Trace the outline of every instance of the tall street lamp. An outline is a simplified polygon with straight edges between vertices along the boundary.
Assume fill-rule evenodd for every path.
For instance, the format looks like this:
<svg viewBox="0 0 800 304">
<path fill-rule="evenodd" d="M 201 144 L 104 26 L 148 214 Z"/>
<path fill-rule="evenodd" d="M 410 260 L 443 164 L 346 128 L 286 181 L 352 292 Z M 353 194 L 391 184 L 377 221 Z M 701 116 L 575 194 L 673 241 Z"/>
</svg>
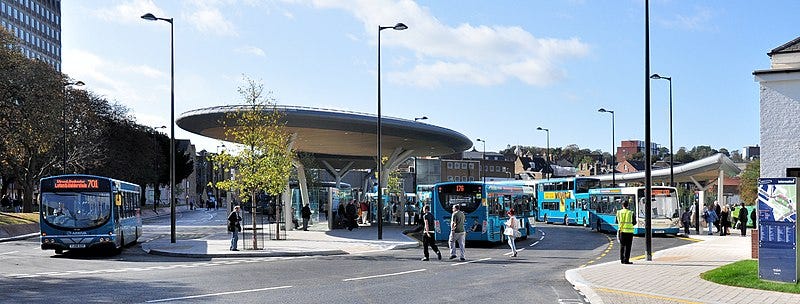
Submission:
<svg viewBox="0 0 800 304">
<path fill-rule="evenodd" d="M 670 120 L 669 118 L 670 140 L 670 186 L 673 187 L 675 186 L 674 181 L 674 170 L 673 159 L 674 155 L 673 148 L 673 114 L 672 107 L 673 109 L 672 102 L 672 86 L 671 77 L 667 77 L 656 74 L 652 74 L 649 79 L 663 79 L 669 81 L 669 114 Z"/>
<path fill-rule="evenodd" d="M 550 156 L 549 137 L 549 129 L 540 127 L 536 127 L 538 128 L 535 130 L 546 131 L 547 133 L 547 158 L 546 163 L 549 167 L 550 160 L 551 154 Z M 548 180 L 549 178 L 549 173 L 548 175 Z M 551 169 L 552 171 L 552 168 Z"/>
<path fill-rule="evenodd" d="M 614 114 L 615 112 L 611 110 L 607 110 L 603 108 L 599 108 L 598 112 L 605 113 L 611 113 L 612 117 L 612 148 L 611 152 L 612 166 L 612 184 L 616 186 L 615 175 L 615 151 L 614 153 L 615 147 L 615 118 Z"/>
<path fill-rule="evenodd" d="M 171 132 L 170 139 L 170 204 L 171 215 L 170 217 L 171 225 L 171 244 L 176 242 L 176 212 L 174 188 L 176 182 L 175 181 L 175 144 L 174 105 L 174 29 L 173 18 L 159 18 L 150 13 L 146 14 L 141 16 L 142 19 L 153 21 L 159 20 L 168 22 L 170 25 L 171 69 L 171 85 L 170 128 Z"/>
<path fill-rule="evenodd" d="M 68 104 L 67 91 L 68 87 L 73 85 L 78 86 L 83 86 L 86 84 L 81 81 L 77 81 L 73 82 L 66 82 L 64 85 L 64 106 L 62 111 L 63 131 L 63 157 L 62 170 L 62 174 L 66 174 L 67 162 L 67 155 L 68 157 L 67 148 L 67 122 L 66 117 Z"/>
<path fill-rule="evenodd" d="M 409 27 L 402 23 L 398 23 L 393 26 L 378 26 L 377 51 L 377 84 L 378 88 L 377 93 L 377 158 L 376 158 L 378 174 L 378 189 L 377 193 L 378 201 L 377 209 L 378 213 L 378 240 L 382 239 L 382 207 L 383 203 L 382 188 L 382 162 L 381 139 L 381 63 L 380 56 L 381 52 L 380 43 L 381 31 L 386 29 L 405 30 Z"/>
<path fill-rule="evenodd" d="M 483 182 L 483 186 L 485 189 L 486 177 L 485 179 L 484 163 L 486 159 L 485 158 L 486 144 L 485 140 L 479 138 L 475 140 L 483 143 L 483 148 L 482 159 L 480 163 L 480 170 Z"/>
<path fill-rule="evenodd" d="M 417 158 L 415 155 L 414 160 L 414 165 L 413 184 L 413 190 L 416 194 L 417 188 L 417 179 L 418 175 L 417 166 Z M 415 117 L 414 120 L 416 122 L 422 120 L 427 120 L 428 118 L 427 116 L 424 116 L 420 117 Z M 419 203 L 419 199 L 417 196 L 417 203 Z"/>
</svg>

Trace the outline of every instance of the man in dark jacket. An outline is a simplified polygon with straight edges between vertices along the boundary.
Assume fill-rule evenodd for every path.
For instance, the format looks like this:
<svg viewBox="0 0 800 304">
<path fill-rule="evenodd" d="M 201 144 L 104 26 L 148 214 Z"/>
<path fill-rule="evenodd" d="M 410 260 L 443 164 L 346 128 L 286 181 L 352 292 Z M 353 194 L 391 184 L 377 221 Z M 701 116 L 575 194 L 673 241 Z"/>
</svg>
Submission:
<svg viewBox="0 0 800 304">
<path fill-rule="evenodd" d="M 233 251 L 238 251 L 238 234 L 241 230 L 241 225 L 240 223 L 242 219 L 239 213 L 240 208 L 237 204 L 234 209 L 229 215 L 227 219 L 228 221 L 228 232 L 232 233 L 230 250 Z"/>
<path fill-rule="evenodd" d="M 350 200 L 345 208 L 345 213 L 346 223 L 345 225 L 347 226 L 348 230 L 352 231 L 353 228 L 357 228 L 358 226 L 356 222 L 357 214 L 357 212 L 355 204 L 351 201 Z"/>
<path fill-rule="evenodd" d="M 747 225 L 749 216 L 748 211 L 745 207 L 744 203 L 741 203 L 739 212 L 738 217 L 739 223 L 740 221 L 741 236 L 746 236 Z"/>
<path fill-rule="evenodd" d="M 301 214 L 303 221 L 303 229 L 304 231 L 308 231 L 308 225 L 311 215 L 311 211 L 309 206 L 308 205 L 304 205 L 301 209 Z"/>
</svg>

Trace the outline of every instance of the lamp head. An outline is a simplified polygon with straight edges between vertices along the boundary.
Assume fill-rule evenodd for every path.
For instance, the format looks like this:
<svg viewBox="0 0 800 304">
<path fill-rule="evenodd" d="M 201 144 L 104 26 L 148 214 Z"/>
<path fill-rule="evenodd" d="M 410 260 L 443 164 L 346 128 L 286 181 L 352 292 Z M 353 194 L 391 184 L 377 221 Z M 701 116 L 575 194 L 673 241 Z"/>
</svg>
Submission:
<svg viewBox="0 0 800 304">
<path fill-rule="evenodd" d="M 541 127 L 537 127 L 536 131 L 537 130 L 545 130 L 545 129 Z"/>
<path fill-rule="evenodd" d="M 601 108 L 597 111 L 600 112 L 604 113 L 608 111 L 607 110 L 603 108 Z"/>
<path fill-rule="evenodd" d="M 409 29 L 407 28 L 409 27 L 402 23 L 398 23 L 393 27 L 391 27 L 395 30 L 404 30 Z"/>
<path fill-rule="evenodd" d="M 423 117 L 414 118 L 415 121 L 422 120 L 426 120 L 429 118 L 426 116 L 421 116 Z"/>
<path fill-rule="evenodd" d="M 153 15 L 154 14 L 148 13 L 146 14 L 141 16 L 141 18 L 146 20 L 155 21 L 159 19 Z"/>
<path fill-rule="evenodd" d="M 81 81 L 78 81 L 74 83 L 74 85 L 79 86 L 84 86 L 85 84 L 85 83 Z"/>
<path fill-rule="evenodd" d="M 650 79 L 662 79 L 671 80 L 671 77 L 669 77 L 661 76 L 657 74 L 654 74 L 650 76 Z"/>
</svg>

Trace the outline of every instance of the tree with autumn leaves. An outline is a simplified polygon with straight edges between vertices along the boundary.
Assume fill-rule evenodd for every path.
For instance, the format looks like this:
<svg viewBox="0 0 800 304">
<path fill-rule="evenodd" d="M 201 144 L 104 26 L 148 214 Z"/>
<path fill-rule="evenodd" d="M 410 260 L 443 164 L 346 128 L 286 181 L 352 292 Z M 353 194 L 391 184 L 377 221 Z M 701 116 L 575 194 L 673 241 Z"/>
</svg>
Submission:
<svg viewBox="0 0 800 304">
<path fill-rule="evenodd" d="M 235 172 L 234 178 L 218 181 L 215 186 L 222 189 L 232 189 L 247 195 L 251 202 L 256 202 L 256 196 L 261 190 L 274 197 L 282 193 L 288 184 L 292 169 L 292 161 L 293 153 L 290 147 L 290 135 L 286 130 L 283 115 L 276 107 L 277 100 L 269 92 L 265 93 L 263 85 L 245 76 L 245 84 L 237 89 L 244 103 L 235 111 L 229 112 L 221 122 L 223 126 L 226 140 L 235 143 L 235 147 L 227 153 L 221 153 L 212 157 L 215 171 L 221 168 L 233 168 Z M 257 231 L 255 216 L 257 212 L 251 212 L 253 219 L 253 231 Z M 257 234 L 253 233 L 253 248 L 258 248 L 257 241 Z"/>
</svg>

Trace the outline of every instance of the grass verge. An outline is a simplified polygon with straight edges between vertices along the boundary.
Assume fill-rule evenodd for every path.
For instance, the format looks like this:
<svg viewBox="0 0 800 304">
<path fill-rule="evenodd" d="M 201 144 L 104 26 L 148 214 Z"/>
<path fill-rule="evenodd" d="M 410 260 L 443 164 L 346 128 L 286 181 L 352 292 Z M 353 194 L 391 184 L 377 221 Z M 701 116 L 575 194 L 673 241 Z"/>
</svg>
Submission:
<svg viewBox="0 0 800 304">
<path fill-rule="evenodd" d="M 782 292 L 800 294 L 800 284 L 784 283 L 765 281 L 758 278 L 758 260 L 743 260 L 717 268 L 713 270 L 701 274 L 702 278 L 709 281 L 725 285 L 742 287 L 756 289 Z"/>
<path fill-rule="evenodd" d="M 26 224 L 35 223 L 39 222 L 39 213 L 10 213 L 0 212 L 0 225 Z"/>
</svg>

